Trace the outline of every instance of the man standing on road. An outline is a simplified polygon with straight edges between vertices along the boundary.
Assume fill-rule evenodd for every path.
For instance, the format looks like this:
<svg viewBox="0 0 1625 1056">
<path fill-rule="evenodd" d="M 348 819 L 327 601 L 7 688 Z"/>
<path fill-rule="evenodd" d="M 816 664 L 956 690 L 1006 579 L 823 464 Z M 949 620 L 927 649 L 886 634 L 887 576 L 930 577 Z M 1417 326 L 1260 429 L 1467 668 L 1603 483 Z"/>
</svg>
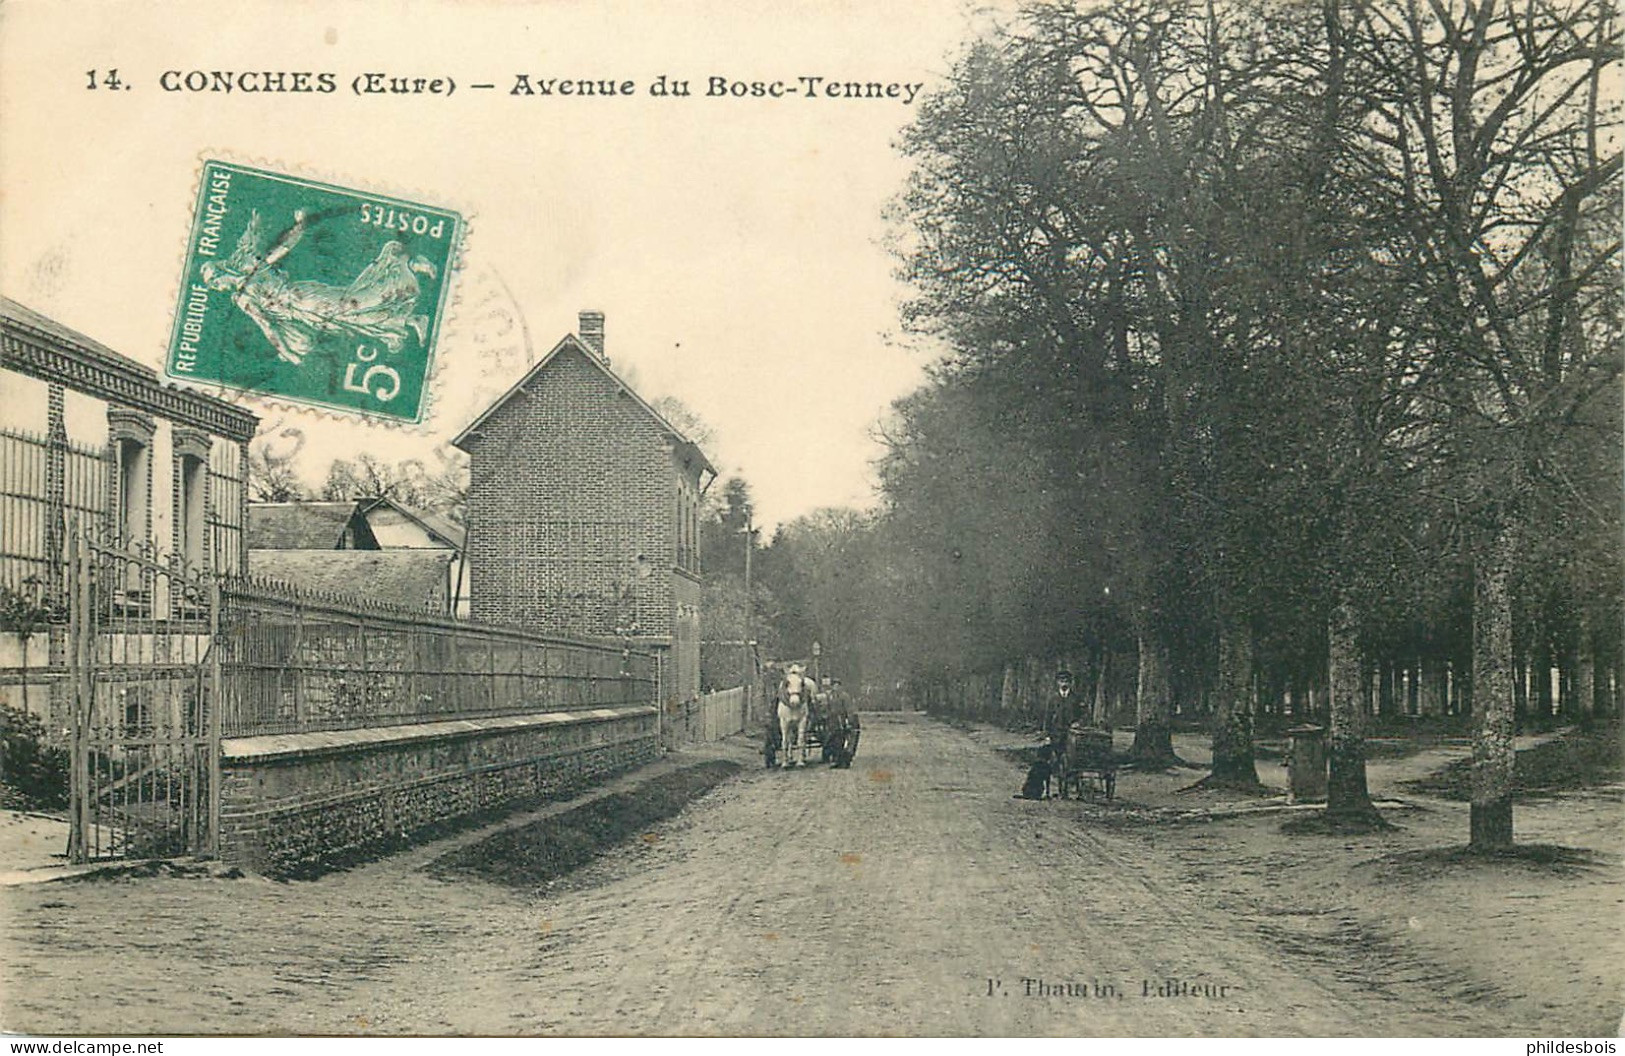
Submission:
<svg viewBox="0 0 1625 1056">
<path fill-rule="evenodd" d="M 849 768 L 856 751 L 861 732 L 858 716 L 849 696 L 842 686 L 841 679 L 833 679 L 827 706 L 827 727 L 832 749 L 831 757 L 833 768 Z"/>
<path fill-rule="evenodd" d="M 1038 799 L 1044 798 L 1050 776 L 1061 766 L 1072 723 L 1080 718 L 1079 701 L 1073 692 L 1071 672 L 1062 668 L 1055 676 L 1055 693 L 1048 702 L 1045 711 L 1044 727 L 1047 735 L 1046 743 L 1038 750 L 1038 759 L 1029 770 L 1022 789 L 1015 798 Z"/>
</svg>

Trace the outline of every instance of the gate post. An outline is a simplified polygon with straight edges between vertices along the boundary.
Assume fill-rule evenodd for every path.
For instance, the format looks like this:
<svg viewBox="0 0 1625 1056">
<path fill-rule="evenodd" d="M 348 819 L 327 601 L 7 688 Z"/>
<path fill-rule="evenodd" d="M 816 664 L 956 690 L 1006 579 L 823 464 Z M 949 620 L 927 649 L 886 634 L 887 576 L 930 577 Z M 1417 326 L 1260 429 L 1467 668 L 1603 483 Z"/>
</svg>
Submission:
<svg viewBox="0 0 1625 1056">
<path fill-rule="evenodd" d="M 210 689 L 204 750 L 209 753 L 207 769 L 207 834 L 205 848 L 209 857 L 218 858 L 220 854 L 221 777 L 223 711 L 223 693 L 220 607 L 222 594 L 218 577 L 212 569 L 207 572 L 209 608 L 208 676 Z"/>
<path fill-rule="evenodd" d="M 90 610 L 90 555 L 76 523 L 70 528 L 68 561 L 69 577 L 69 661 L 71 676 L 70 810 L 69 861 L 78 864 L 88 861 L 88 835 L 90 816 L 90 799 L 88 733 L 94 686 L 89 666 L 93 625 Z"/>
</svg>

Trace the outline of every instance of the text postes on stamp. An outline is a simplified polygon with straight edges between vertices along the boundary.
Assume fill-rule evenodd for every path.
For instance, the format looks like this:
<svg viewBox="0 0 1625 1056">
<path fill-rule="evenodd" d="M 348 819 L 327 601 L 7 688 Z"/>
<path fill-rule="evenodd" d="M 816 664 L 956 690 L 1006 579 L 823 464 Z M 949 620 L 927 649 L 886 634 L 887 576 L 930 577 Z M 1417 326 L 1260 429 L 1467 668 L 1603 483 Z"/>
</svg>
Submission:
<svg viewBox="0 0 1625 1056">
<path fill-rule="evenodd" d="M 169 376 L 380 418 L 416 423 L 423 416 L 427 383 L 463 227 L 462 216 L 450 210 L 212 159 L 204 164 L 187 250 L 185 270 L 166 364 Z"/>
</svg>

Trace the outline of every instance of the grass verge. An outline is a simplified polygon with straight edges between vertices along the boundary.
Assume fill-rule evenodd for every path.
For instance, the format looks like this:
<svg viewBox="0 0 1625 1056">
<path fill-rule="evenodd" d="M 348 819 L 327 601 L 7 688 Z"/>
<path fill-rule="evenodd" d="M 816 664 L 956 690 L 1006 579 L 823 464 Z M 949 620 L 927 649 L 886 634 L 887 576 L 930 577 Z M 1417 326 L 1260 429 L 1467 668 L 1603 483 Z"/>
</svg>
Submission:
<svg viewBox="0 0 1625 1056">
<path fill-rule="evenodd" d="M 1559 793 L 1617 784 L 1625 779 L 1625 758 L 1622 754 L 1621 725 L 1617 724 L 1597 725 L 1589 730 L 1574 727 L 1546 743 L 1516 752 L 1514 771 L 1514 794 L 1520 796 Z M 1460 759 L 1423 779 L 1405 783 L 1403 788 L 1455 800 L 1467 800 L 1471 797 L 1472 759 Z"/>
<path fill-rule="evenodd" d="M 475 878 L 513 887 L 533 888 L 571 872 L 605 851 L 645 831 L 650 826 L 675 815 L 686 805 L 742 771 L 740 764 L 728 761 L 712 761 L 665 774 L 630 790 L 607 795 L 527 825 L 497 833 L 438 858 L 427 867 L 429 874 L 445 878 Z"/>
</svg>

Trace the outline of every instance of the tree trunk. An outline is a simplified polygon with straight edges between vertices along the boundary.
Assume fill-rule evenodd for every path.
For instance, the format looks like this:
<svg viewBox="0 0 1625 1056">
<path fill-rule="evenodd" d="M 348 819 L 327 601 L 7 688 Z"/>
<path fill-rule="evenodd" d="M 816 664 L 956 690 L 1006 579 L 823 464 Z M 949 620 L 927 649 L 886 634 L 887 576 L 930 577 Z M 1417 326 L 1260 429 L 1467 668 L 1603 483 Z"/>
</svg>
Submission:
<svg viewBox="0 0 1625 1056">
<path fill-rule="evenodd" d="M 1131 750 L 1132 761 L 1141 769 L 1163 769 L 1177 763 L 1171 743 L 1169 688 L 1166 659 L 1154 633 L 1141 633 L 1138 638 L 1139 672 L 1136 702 L 1136 730 Z"/>
<path fill-rule="evenodd" d="M 1098 660 L 1095 666 L 1095 688 L 1092 707 L 1092 725 L 1103 728 L 1109 728 L 1111 724 L 1109 712 L 1107 684 L 1110 661 L 1110 651 L 1103 646 L 1098 652 Z"/>
<path fill-rule="evenodd" d="M 1574 670 L 1571 718 L 1588 728 L 1595 717 L 1595 652 L 1588 621 L 1582 615 L 1578 640 L 1578 650 L 1574 662 Z"/>
<path fill-rule="evenodd" d="M 1523 728 L 1527 725 L 1528 705 L 1528 668 L 1527 661 L 1515 655 L 1513 666 L 1514 722 L 1516 728 Z"/>
<path fill-rule="evenodd" d="M 1224 612 L 1219 633 L 1219 663 L 1216 708 L 1212 738 L 1213 765 L 1206 783 L 1253 791 L 1262 788 L 1257 772 L 1254 753 L 1252 683 L 1253 651 L 1251 629 L 1232 613 Z"/>
<path fill-rule="evenodd" d="M 1498 525 L 1491 543 L 1475 567 L 1473 683 L 1476 703 L 1470 830 L 1470 848 L 1479 851 L 1493 851 L 1510 847 L 1513 842 L 1513 779 L 1514 775 L 1513 706 L 1510 578 L 1513 550 L 1513 533 L 1510 525 Z"/>
<path fill-rule="evenodd" d="M 1552 678 L 1551 679 L 1552 658 L 1549 646 L 1543 643 L 1535 651 L 1532 662 L 1534 679 L 1535 709 L 1537 728 L 1549 722 L 1553 712 Z"/>
<path fill-rule="evenodd" d="M 1327 815 L 1338 819 L 1380 823 L 1380 816 L 1371 802 L 1368 791 L 1364 747 L 1367 706 L 1367 691 L 1357 639 L 1353 608 L 1347 599 L 1339 599 L 1328 625 L 1329 728 L 1328 732 L 1329 774 Z"/>
<path fill-rule="evenodd" d="M 1444 681 L 1441 661 L 1435 657 L 1424 657 L 1419 661 L 1418 668 L 1420 685 L 1419 696 L 1419 712 L 1423 718 L 1436 718 L 1444 715 L 1443 689 Z"/>
</svg>

